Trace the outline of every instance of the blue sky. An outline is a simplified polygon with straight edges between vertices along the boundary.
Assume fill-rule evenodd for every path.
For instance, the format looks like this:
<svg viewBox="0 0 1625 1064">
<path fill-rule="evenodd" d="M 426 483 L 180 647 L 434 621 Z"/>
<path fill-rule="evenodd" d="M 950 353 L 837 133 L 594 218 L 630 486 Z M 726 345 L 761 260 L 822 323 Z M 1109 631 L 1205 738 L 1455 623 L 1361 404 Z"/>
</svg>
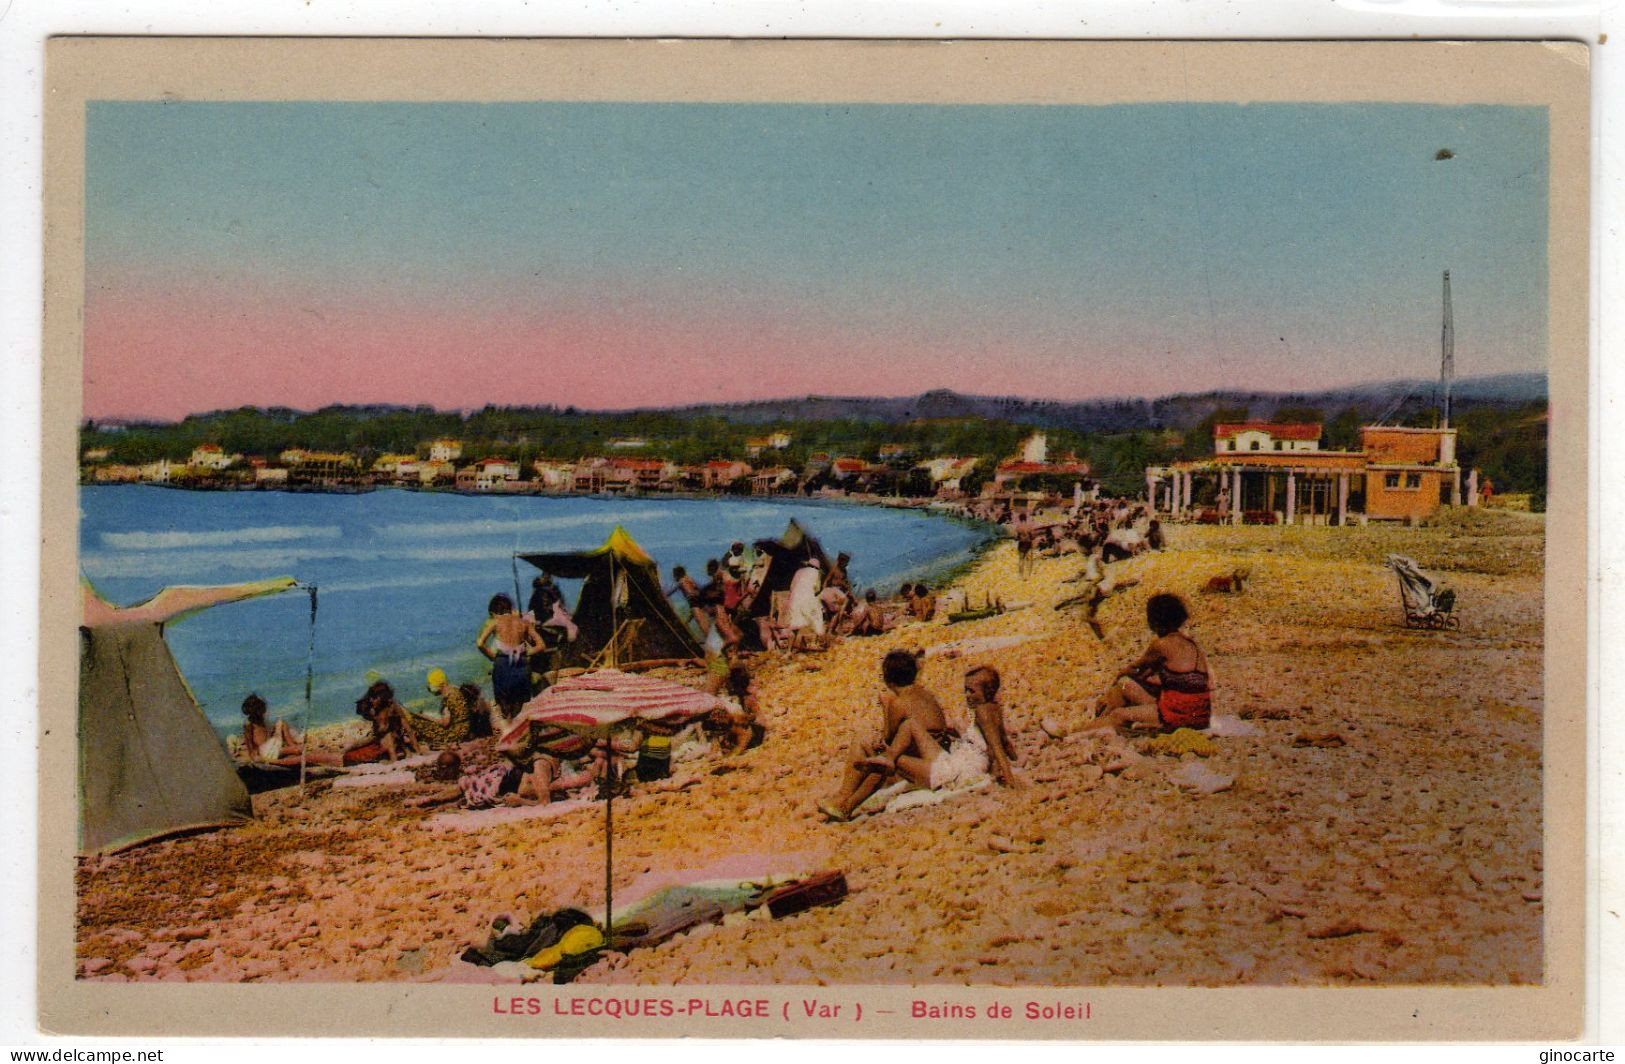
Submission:
<svg viewBox="0 0 1625 1064">
<path fill-rule="evenodd" d="M 1221 386 L 1296 387 L 1434 372 L 1441 271 L 1452 269 L 1461 374 L 1544 369 L 1546 332 L 1547 136 L 1545 109 L 1483 106 L 1146 104 L 1111 106 L 230 103 L 92 103 L 87 146 L 88 311 L 102 314 L 86 345 L 90 361 L 206 358 L 208 349 L 290 360 L 310 335 L 275 323 L 322 306 L 326 343 L 350 346 L 401 309 L 430 324 L 479 321 L 484 348 L 508 333 L 545 347 L 549 360 L 605 359 L 621 372 L 578 383 L 577 405 L 618 405 L 609 392 L 654 344 L 688 377 L 708 349 L 731 366 L 825 359 L 855 393 L 895 394 L 900 380 L 980 392 L 1008 378 L 1010 392 L 1068 398 Z M 192 336 L 188 323 L 248 299 L 233 329 Z M 804 391 L 798 371 L 779 368 L 757 376 L 771 395 Z M 177 333 L 168 339 L 140 314 L 173 299 Z M 420 375 L 430 351 L 403 354 Z M 709 386 L 671 401 L 717 398 Z"/>
</svg>

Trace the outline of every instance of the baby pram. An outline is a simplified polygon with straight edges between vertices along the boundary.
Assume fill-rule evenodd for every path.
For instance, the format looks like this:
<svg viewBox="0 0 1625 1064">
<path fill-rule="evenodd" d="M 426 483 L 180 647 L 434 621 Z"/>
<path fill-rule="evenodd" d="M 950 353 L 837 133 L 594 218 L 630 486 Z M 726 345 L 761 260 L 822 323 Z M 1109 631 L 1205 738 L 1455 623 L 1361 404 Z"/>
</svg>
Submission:
<svg viewBox="0 0 1625 1064">
<path fill-rule="evenodd" d="M 1453 614 L 1456 592 L 1439 584 L 1423 573 L 1415 561 L 1403 555 L 1389 554 L 1386 562 L 1398 576 L 1401 601 L 1407 627 L 1451 629 L 1459 626 Z"/>
</svg>

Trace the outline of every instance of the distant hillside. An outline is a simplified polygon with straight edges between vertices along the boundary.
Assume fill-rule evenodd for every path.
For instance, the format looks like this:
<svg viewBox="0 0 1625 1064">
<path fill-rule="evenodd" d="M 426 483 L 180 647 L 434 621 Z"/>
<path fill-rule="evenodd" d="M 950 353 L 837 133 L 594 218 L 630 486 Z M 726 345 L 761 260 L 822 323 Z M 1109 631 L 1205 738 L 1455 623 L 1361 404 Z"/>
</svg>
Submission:
<svg viewBox="0 0 1625 1064">
<path fill-rule="evenodd" d="M 916 420 L 978 418 L 1090 433 L 1109 433 L 1148 429 L 1187 430 L 1221 409 L 1246 409 L 1251 418 L 1270 420 L 1280 409 L 1318 409 L 1327 420 L 1352 408 L 1363 418 L 1407 418 L 1438 404 L 1438 383 L 1431 380 L 1397 380 L 1310 392 L 1292 393 L 1230 390 L 1168 396 L 1156 399 L 1106 399 L 1069 402 L 965 395 L 947 390 L 930 391 L 915 397 L 881 398 L 824 396 L 675 407 L 660 412 L 680 417 L 719 417 L 745 424 L 847 419 L 900 423 Z M 1520 373 L 1468 378 L 1455 383 L 1452 406 L 1461 413 L 1480 406 L 1513 406 L 1546 398 L 1546 377 L 1541 373 Z"/>
</svg>

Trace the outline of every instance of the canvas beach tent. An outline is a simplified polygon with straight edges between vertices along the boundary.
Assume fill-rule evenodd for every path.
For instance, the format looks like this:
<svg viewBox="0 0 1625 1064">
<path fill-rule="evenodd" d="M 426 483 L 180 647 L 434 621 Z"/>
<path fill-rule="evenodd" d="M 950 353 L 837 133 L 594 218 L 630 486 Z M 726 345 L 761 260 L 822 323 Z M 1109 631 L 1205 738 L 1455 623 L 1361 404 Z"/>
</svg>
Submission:
<svg viewBox="0 0 1625 1064">
<path fill-rule="evenodd" d="M 664 593 L 656 563 L 619 524 L 600 547 L 579 551 L 518 554 L 523 561 L 558 578 L 584 580 L 573 614 L 579 635 L 561 648 L 560 667 L 622 665 L 646 661 L 702 657 L 703 651 L 691 629 L 678 617 Z"/>
<path fill-rule="evenodd" d="M 283 592 L 297 586 L 293 578 L 278 578 L 231 586 L 167 588 L 141 604 L 121 609 L 103 599 L 87 580 L 82 580 L 79 715 L 80 852 L 108 852 L 179 833 L 240 824 L 252 816 L 248 792 L 214 729 L 204 715 L 164 639 L 164 625 L 212 606 Z"/>
</svg>

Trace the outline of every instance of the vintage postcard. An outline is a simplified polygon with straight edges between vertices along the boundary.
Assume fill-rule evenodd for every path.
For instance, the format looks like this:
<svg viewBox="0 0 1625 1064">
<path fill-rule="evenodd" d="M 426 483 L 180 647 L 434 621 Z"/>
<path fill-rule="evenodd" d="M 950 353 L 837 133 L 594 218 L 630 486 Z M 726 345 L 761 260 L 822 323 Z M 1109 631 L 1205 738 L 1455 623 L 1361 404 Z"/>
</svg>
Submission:
<svg viewBox="0 0 1625 1064">
<path fill-rule="evenodd" d="M 41 1026 L 76 1033 L 1113 1039 L 1560 1039 L 1578 1034 L 1583 1006 L 1589 53 L 1582 44 L 257 40 L 58 38 L 48 46 Z"/>
</svg>

